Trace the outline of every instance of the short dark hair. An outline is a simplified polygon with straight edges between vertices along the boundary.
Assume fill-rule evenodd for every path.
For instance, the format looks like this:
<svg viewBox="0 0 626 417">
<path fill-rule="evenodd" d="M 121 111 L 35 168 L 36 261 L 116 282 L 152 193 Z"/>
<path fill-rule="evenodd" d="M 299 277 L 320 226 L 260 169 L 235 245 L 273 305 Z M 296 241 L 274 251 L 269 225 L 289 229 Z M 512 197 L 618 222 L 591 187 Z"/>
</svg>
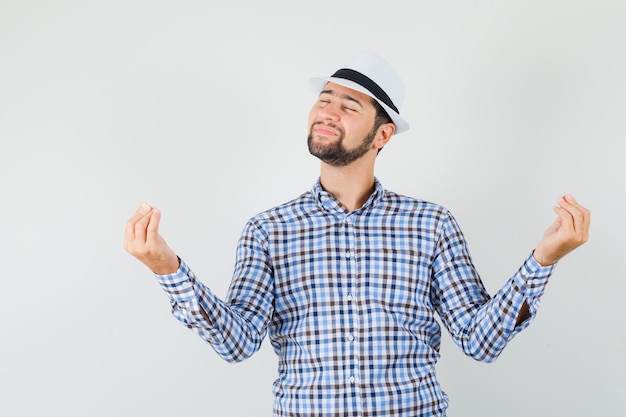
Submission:
<svg viewBox="0 0 626 417">
<path fill-rule="evenodd" d="M 375 130 L 382 125 L 388 123 L 393 123 L 392 119 L 390 117 L 383 107 L 376 100 L 372 98 L 372 102 L 374 106 L 376 111 L 374 129 Z"/>
<path fill-rule="evenodd" d="M 389 123 L 394 123 L 390 117 L 383 107 L 376 100 L 372 98 L 372 103 L 375 108 L 376 113 L 375 118 L 374 124 L 373 131 L 376 131 L 381 125 Z M 381 147 L 377 153 L 381 153 L 379 152 L 383 149 Z"/>
</svg>

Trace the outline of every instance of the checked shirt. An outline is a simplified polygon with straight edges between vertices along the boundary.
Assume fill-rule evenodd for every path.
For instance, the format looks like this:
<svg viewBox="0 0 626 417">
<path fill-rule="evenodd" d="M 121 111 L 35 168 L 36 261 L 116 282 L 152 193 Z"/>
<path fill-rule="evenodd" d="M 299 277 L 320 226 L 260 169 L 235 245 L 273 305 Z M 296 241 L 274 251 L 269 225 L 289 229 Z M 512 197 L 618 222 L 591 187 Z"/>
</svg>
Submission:
<svg viewBox="0 0 626 417">
<path fill-rule="evenodd" d="M 329 194 L 323 190 L 318 180 L 312 190 L 287 203 L 257 215 L 247 222 L 237 247 L 234 275 L 225 300 L 221 300 L 196 278 L 184 261 L 174 275 L 155 276 L 169 296 L 174 316 L 210 344 L 221 357 L 228 361 L 241 361 L 256 352 L 267 334 L 278 357 L 278 377 L 274 383 L 274 416 L 328 417 L 333 416 L 444 416 L 448 401 L 435 376 L 435 365 L 439 358 L 441 331 L 436 315 L 459 347 L 470 357 L 487 362 L 495 360 L 509 341 L 531 322 L 553 267 L 542 267 L 529 255 L 520 268 L 492 298 L 487 293 L 472 263 L 462 232 L 450 212 L 439 205 L 399 195 L 384 189 L 378 180 L 368 201 L 358 210 L 348 212 Z M 529 304 L 531 317 L 519 326 L 515 326 L 516 317 L 524 301 Z"/>
</svg>

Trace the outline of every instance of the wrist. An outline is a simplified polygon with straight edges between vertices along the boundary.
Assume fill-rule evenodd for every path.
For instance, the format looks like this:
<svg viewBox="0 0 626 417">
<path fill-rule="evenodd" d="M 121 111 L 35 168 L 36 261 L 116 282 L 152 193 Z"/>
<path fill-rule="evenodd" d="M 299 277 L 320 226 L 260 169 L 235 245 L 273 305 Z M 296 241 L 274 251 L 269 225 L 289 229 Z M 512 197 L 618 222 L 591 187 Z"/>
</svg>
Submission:
<svg viewBox="0 0 626 417">
<path fill-rule="evenodd" d="M 532 254 L 532 255 L 536 262 L 540 264 L 543 268 L 544 267 L 550 266 L 556 263 L 556 260 L 554 261 L 545 257 L 541 252 L 536 249 L 535 249 Z"/>
<path fill-rule="evenodd" d="M 179 257 L 174 254 L 173 257 L 169 257 L 168 259 L 164 261 L 154 265 L 150 268 L 154 274 L 159 275 L 168 275 L 176 273 L 180 267 L 181 261 Z"/>
</svg>

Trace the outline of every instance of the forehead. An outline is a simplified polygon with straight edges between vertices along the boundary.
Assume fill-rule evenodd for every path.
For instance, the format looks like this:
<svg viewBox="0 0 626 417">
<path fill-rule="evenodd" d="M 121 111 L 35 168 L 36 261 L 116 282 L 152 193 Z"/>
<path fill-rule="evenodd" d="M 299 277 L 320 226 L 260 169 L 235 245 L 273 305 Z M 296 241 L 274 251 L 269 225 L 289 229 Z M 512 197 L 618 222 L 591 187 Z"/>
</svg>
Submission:
<svg viewBox="0 0 626 417">
<path fill-rule="evenodd" d="M 329 94 L 341 98 L 359 102 L 362 106 L 372 106 L 373 108 L 372 98 L 368 95 L 350 88 L 332 82 L 328 82 L 319 94 Z"/>
</svg>

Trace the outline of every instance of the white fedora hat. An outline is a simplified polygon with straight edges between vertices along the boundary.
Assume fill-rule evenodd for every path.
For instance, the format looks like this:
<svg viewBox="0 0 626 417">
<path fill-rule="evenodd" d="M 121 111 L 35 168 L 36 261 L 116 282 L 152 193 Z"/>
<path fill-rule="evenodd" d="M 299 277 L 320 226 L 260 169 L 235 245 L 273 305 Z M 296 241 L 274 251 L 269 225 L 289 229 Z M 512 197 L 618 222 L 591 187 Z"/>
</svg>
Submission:
<svg viewBox="0 0 626 417">
<path fill-rule="evenodd" d="M 338 70 L 332 75 L 328 77 L 314 77 L 309 80 L 309 85 L 315 93 L 319 93 L 329 81 L 366 94 L 376 100 L 385 110 L 396 126 L 396 135 L 409 129 L 409 124 L 399 113 L 405 97 L 405 89 L 404 84 L 398 73 L 384 58 L 373 52 L 365 50 L 360 53 L 345 66 Z"/>
</svg>

